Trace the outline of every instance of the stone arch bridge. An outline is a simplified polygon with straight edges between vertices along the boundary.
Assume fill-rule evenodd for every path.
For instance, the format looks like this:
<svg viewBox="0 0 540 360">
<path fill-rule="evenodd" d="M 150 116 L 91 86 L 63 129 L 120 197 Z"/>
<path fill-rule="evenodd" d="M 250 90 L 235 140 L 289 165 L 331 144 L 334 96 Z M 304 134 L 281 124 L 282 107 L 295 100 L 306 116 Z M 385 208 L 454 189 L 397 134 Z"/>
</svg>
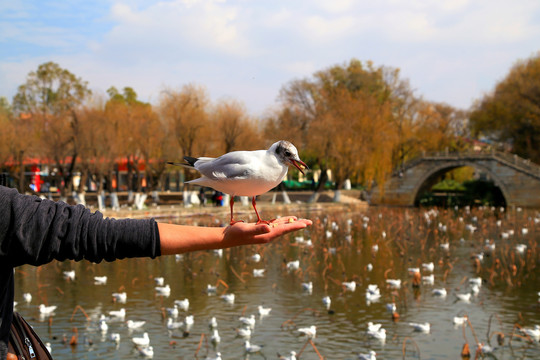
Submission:
<svg viewBox="0 0 540 360">
<path fill-rule="evenodd" d="M 370 197 L 370 203 L 376 205 L 414 206 L 419 196 L 425 191 L 430 189 L 438 180 L 442 174 L 459 167 L 468 166 L 483 174 L 500 189 L 508 207 L 540 207 L 540 166 L 529 161 L 512 154 L 492 151 L 488 152 L 436 153 L 427 155 L 425 154 L 407 163 L 381 186 L 374 187 Z"/>
</svg>

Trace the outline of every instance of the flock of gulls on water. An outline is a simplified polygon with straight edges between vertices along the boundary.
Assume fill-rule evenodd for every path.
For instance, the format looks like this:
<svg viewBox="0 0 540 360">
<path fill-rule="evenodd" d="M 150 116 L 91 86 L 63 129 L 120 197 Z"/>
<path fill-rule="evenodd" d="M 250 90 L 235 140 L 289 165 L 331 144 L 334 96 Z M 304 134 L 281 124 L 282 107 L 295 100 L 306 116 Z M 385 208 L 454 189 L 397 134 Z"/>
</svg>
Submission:
<svg viewBox="0 0 540 360">
<path fill-rule="evenodd" d="M 484 287 L 503 284 L 514 287 L 526 284 L 528 272 L 538 265 L 539 258 L 536 239 L 529 235 L 529 229 L 540 223 L 540 217 L 529 217 L 518 230 L 516 222 L 510 222 L 504 208 L 499 209 L 490 208 L 466 209 L 420 211 L 422 221 L 413 225 L 405 213 L 404 218 L 394 220 L 389 229 L 379 229 L 365 213 L 357 217 L 342 215 L 334 221 L 329 214 L 316 217 L 312 230 L 301 234 L 295 234 L 278 246 L 296 246 L 303 249 L 297 259 L 284 259 L 281 271 L 299 276 L 299 291 L 312 295 L 317 284 L 324 284 L 324 289 L 334 286 L 341 290 L 333 293 L 334 298 L 319 291 L 321 310 L 334 315 L 333 301 L 338 301 L 361 288 L 365 293 L 366 304 L 383 304 L 390 318 L 400 326 L 409 327 L 412 333 L 432 333 L 431 322 L 410 322 L 400 321 L 406 311 L 405 298 L 417 289 L 422 288 L 423 295 L 440 298 L 454 297 L 456 302 L 466 304 L 478 297 Z M 252 314 L 239 314 L 232 330 L 230 325 L 219 327 L 215 316 L 204 320 L 189 312 L 191 299 L 169 300 L 169 306 L 162 309 L 163 327 L 188 335 L 196 321 L 208 321 L 204 342 L 212 344 L 212 350 L 199 358 L 217 360 L 228 357 L 219 350 L 223 334 L 234 331 L 234 338 L 242 342 L 244 356 L 256 355 L 265 358 L 269 355 L 263 344 L 251 343 L 259 320 L 272 315 L 272 308 L 259 304 L 251 305 L 257 312 Z M 128 293 L 121 291 L 111 295 L 117 309 L 89 317 L 89 326 L 113 343 L 132 342 L 134 351 L 143 357 L 151 358 L 155 355 L 151 336 L 145 329 L 146 320 L 129 319 L 127 310 L 120 306 L 128 301 Z M 369 251 L 375 261 L 378 251 L 390 251 L 403 260 L 404 272 L 391 268 L 384 273 L 384 283 L 369 283 L 368 277 L 355 274 L 340 274 L 335 270 L 337 253 L 355 247 L 360 253 Z M 540 324 L 531 324 L 527 326 L 515 326 L 511 332 L 497 332 L 497 344 L 491 343 L 491 337 L 481 341 L 473 331 L 475 341 L 470 347 L 467 341 L 461 350 L 461 356 L 495 356 L 505 344 L 504 336 L 517 339 L 521 342 L 540 346 Z M 303 347 L 276 354 L 279 359 L 295 360 L 301 358 L 303 352 L 311 351 L 321 358 L 333 358 L 331 354 L 321 354 L 317 348 L 317 323 L 300 326 L 290 319 L 287 325 L 293 325 L 296 336 L 303 338 Z M 475 275 L 464 278 L 459 287 L 452 289 L 445 287 L 446 279 L 458 260 L 450 256 L 453 248 L 470 241 L 471 254 L 460 266 L 468 266 Z M 384 344 L 387 340 L 388 332 L 381 323 L 371 321 L 366 323 L 361 337 Z M 172 273 L 161 277 L 153 277 L 155 295 L 167 299 L 171 294 Z M 234 304 L 237 299 L 233 292 L 221 291 L 219 283 L 207 284 L 204 290 L 208 296 L 219 296 L 224 303 Z M 374 360 L 385 356 L 376 352 L 381 347 L 367 348 L 364 342 L 363 350 L 351 349 L 357 359 Z M 254 246 L 255 252 L 246 259 L 247 264 L 264 264 L 266 248 Z M 473 328 L 468 314 L 461 313 L 449 320 L 459 329 Z M 38 309 L 41 319 L 54 317 L 57 306 L 40 304 Z M 498 238 L 488 238 L 487 232 L 486 213 L 490 214 L 499 232 Z M 425 256 L 415 258 L 409 247 L 427 247 L 426 254 L 440 254 L 424 262 Z M 252 266 L 251 278 L 265 277 L 268 269 Z M 120 326 L 134 331 L 126 341 L 113 329 Z M 65 334 L 62 340 L 65 344 L 77 345 L 79 331 L 75 330 L 71 338 Z M 315 265 L 306 263 L 313 260 L 315 251 L 323 255 L 323 260 L 319 260 L 320 269 L 313 271 Z M 75 270 L 63 271 L 63 277 L 69 281 L 77 281 Z M 94 276 L 95 286 L 107 284 L 107 276 Z M 378 263 L 373 261 L 364 265 L 364 273 L 371 273 Z M 21 300 L 29 305 L 32 301 L 32 294 L 24 293 Z M 371 233 L 367 247 L 365 238 L 358 240 L 359 234 Z M 412 228 L 420 234 L 421 239 L 411 239 Z M 214 250 L 215 255 L 223 256 L 224 250 Z M 379 219 L 389 215 L 380 210 Z M 176 261 L 183 262 L 183 255 L 177 255 Z M 433 274 L 438 270 L 445 275 L 440 277 Z M 537 304 L 532 305 L 540 308 L 540 291 Z M 54 348 L 47 344 L 54 357 Z M 394 279 L 388 274 L 397 274 Z M 314 283 L 315 275 L 320 278 Z"/>
</svg>

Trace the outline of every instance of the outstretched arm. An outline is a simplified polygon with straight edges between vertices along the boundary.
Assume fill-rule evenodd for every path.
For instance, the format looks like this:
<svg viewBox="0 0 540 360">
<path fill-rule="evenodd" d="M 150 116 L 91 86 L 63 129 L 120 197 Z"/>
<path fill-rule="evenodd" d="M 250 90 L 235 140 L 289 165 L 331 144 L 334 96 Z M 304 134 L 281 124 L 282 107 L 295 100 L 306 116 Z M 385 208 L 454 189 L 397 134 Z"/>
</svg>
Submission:
<svg viewBox="0 0 540 360">
<path fill-rule="evenodd" d="M 295 217 L 284 217 L 273 221 L 270 225 L 239 222 L 226 227 L 207 227 L 176 225 L 172 224 L 158 223 L 161 251 L 162 255 L 178 254 L 193 251 L 226 248 L 243 245 L 268 243 L 282 235 L 305 228 L 313 223 L 309 220 L 303 219 L 298 219 Z"/>
</svg>

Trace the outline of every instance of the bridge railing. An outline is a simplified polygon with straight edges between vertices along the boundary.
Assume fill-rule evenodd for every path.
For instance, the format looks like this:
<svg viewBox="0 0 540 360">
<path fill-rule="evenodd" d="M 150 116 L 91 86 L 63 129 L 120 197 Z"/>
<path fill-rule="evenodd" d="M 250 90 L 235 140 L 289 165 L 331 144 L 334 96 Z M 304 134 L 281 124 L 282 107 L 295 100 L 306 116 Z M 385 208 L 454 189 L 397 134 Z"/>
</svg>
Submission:
<svg viewBox="0 0 540 360">
<path fill-rule="evenodd" d="M 515 154 L 508 153 L 494 150 L 484 150 L 476 151 L 468 150 L 470 151 L 456 152 L 445 151 L 437 152 L 430 152 L 428 153 L 424 152 L 419 156 L 405 163 L 397 172 L 402 172 L 407 169 L 414 166 L 422 161 L 429 160 L 453 159 L 457 160 L 476 159 L 492 159 L 494 158 L 503 163 L 510 166 L 515 167 L 535 177 L 540 177 L 540 166 L 530 161 L 530 159 L 525 159 Z"/>
</svg>

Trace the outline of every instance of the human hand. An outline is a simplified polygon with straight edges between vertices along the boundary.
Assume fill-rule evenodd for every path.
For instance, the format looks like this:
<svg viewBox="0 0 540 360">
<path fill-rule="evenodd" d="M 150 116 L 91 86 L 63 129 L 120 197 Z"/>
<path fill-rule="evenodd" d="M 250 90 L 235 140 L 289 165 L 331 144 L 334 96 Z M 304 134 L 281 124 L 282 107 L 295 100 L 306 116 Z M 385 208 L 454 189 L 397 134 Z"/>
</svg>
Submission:
<svg viewBox="0 0 540 360">
<path fill-rule="evenodd" d="M 307 219 L 298 219 L 294 216 L 287 216 L 271 221 L 270 224 L 261 224 L 238 222 L 232 225 L 227 226 L 224 231 L 224 239 L 223 246 L 228 247 L 250 244 L 261 244 L 268 243 L 277 238 L 288 233 L 306 228 L 308 226 L 312 225 L 312 221 Z"/>
</svg>

